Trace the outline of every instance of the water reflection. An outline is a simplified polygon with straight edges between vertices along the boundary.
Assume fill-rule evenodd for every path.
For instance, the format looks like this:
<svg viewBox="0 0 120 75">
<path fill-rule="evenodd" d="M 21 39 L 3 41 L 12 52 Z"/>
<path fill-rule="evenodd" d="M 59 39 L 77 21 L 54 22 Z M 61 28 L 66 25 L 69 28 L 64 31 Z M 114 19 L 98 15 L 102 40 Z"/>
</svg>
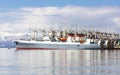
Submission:
<svg viewBox="0 0 120 75">
<path fill-rule="evenodd" d="M 120 72 L 120 51 L 118 50 L 20 50 L 22 51 L 13 49 L 11 50 L 6 50 L 8 49 L 2 50 L 0 48 L 0 51 L 3 53 L 0 53 L 0 61 L 3 61 L 1 62 L 0 63 L 0 74 L 5 75 L 81 75 L 79 74 L 84 75 L 118 75 Z"/>
</svg>

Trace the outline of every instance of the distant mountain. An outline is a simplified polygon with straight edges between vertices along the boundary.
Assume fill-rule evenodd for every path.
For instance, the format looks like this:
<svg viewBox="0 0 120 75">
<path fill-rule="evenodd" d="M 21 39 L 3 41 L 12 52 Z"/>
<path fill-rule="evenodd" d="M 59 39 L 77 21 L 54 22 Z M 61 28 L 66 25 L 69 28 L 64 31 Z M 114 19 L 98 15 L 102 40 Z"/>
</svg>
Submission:
<svg viewBox="0 0 120 75">
<path fill-rule="evenodd" d="M 21 39 L 26 40 L 30 40 L 31 38 L 31 36 L 29 35 L 23 35 L 21 36 L 5 36 L 4 39 L 8 41 L 20 40 Z"/>
<path fill-rule="evenodd" d="M 15 43 L 10 41 L 4 41 L 0 42 L 0 48 L 15 48 Z"/>
<path fill-rule="evenodd" d="M 0 36 L 0 42 L 5 41 L 7 40 L 2 36 Z"/>
<path fill-rule="evenodd" d="M 0 48 L 15 48 L 15 43 L 12 41 L 17 40 L 23 39 L 26 40 L 30 40 L 31 36 L 29 35 L 24 35 L 20 36 L 4 36 L 6 37 L 0 36 Z"/>
</svg>

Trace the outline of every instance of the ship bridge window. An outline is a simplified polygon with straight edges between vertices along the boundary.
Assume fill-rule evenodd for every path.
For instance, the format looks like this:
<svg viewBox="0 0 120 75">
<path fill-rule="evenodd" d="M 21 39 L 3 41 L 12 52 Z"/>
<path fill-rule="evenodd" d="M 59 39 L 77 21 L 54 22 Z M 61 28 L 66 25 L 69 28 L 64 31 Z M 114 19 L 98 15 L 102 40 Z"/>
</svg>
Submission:
<svg viewBox="0 0 120 75">
<path fill-rule="evenodd" d="M 17 45 L 20 43 L 16 42 L 15 41 L 16 45 Z"/>
</svg>

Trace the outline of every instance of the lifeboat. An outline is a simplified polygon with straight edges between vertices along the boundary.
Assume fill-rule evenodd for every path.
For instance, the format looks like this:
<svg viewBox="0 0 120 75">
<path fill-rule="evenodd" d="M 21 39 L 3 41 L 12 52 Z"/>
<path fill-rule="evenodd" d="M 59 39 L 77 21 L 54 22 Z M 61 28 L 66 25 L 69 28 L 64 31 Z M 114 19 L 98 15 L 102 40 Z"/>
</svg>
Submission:
<svg viewBox="0 0 120 75">
<path fill-rule="evenodd" d="M 67 41 L 67 38 L 59 38 L 59 40 L 63 42 Z"/>
</svg>

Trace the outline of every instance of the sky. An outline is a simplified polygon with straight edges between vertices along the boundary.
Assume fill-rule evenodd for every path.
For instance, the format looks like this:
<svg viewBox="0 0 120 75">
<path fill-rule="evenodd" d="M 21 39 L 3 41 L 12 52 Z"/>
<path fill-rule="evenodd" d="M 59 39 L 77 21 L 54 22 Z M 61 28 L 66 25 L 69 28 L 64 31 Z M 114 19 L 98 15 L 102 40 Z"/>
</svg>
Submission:
<svg viewBox="0 0 120 75">
<path fill-rule="evenodd" d="M 39 7 L 54 6 L 61 6 L 59 7 L 69 5 L 84 6 L 96 6 L 94 7 L 98 6 L 96 7 L 103 6 L 119 6 L 120 4 L 120 0 L 0 0 L 0 6 L 3 10 L 5 8 L 6 9 L 13 8 L 11 9 L 15 8 L 28 7 Z"/>
<path fill-rule="evenodd" d="M 65 29 L 82 29 L 100 31 L 110 32 L 119 33 L 120 31 L 120 9 L 120 0 L 0 0 L 0 35 L 7 36 L 15 35 L 18 36 L 25 34 L 27 34 L 31 28 L 34 29 L 34 28 L 37 29 L 41 28 L 46 29 L 54 27 L 55 28 L 61 27 Z"/>
</svg>

